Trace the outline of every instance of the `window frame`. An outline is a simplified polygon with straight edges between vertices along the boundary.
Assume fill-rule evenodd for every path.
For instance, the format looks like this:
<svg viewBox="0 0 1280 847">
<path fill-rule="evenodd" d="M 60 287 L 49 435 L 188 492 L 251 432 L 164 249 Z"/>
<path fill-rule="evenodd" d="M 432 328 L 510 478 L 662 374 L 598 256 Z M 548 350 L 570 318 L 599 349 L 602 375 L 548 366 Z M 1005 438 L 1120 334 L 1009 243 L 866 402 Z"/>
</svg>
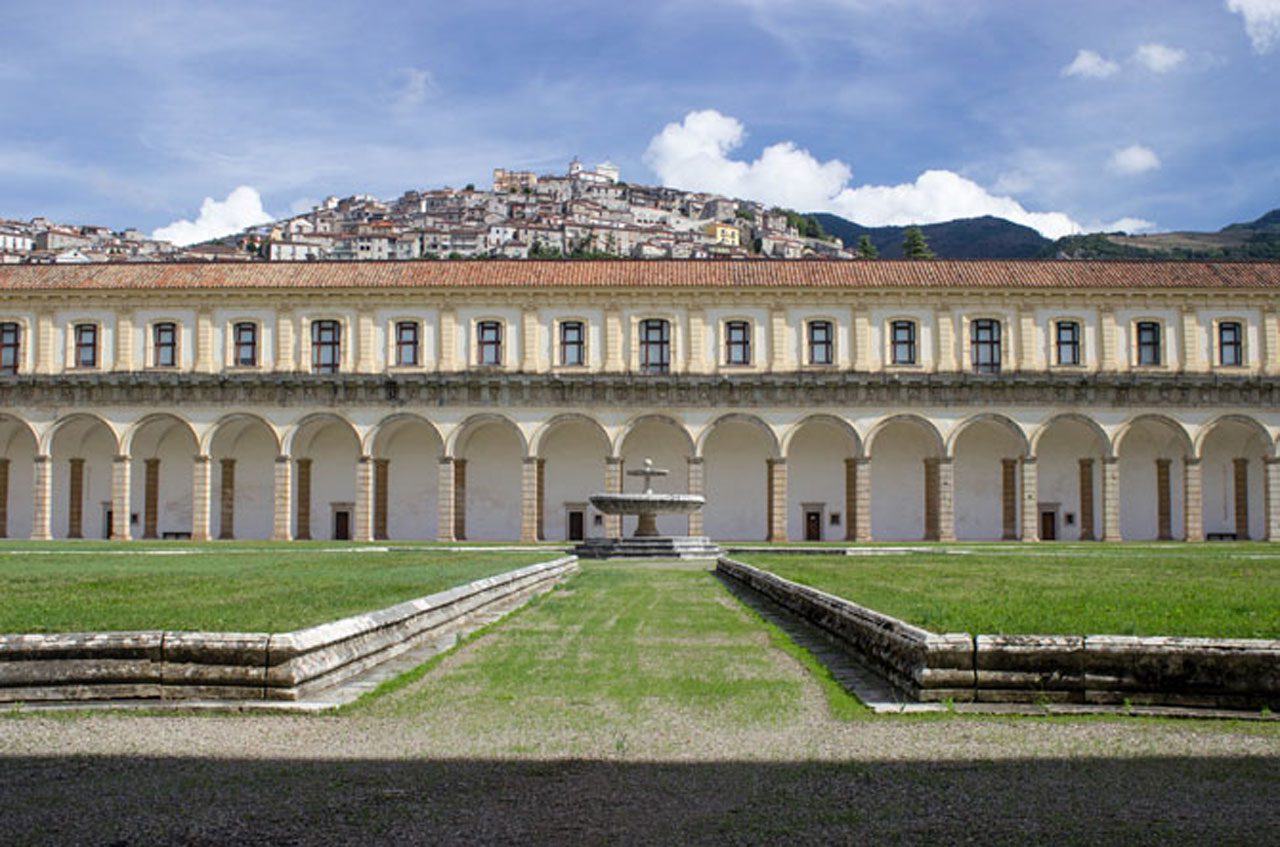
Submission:
<svg viewBox="0 0 1280 847">
<path fill-rule="evenodd" d="M 151 350 L 150 363 L 152 368 L 159 369 L 176 369 L 179 365 L 179 324 L 175 321 L 163 320 L 151 323 Z M 169 337 L 162 341 L 162 333 L 167 333 Z M 162 361 L 166 356 L 169 361 Z"/>
<path fill-rule="evenodd" d="M 1218 366 L 1226 368 L 1241 368 L 1247 365 L 1245 353 L 1245 325 L 1243 321 L 1235 319 L 1227 319 L 1216 322 L 1217 362 Z M 1229 345 L 1224 336 L 1229 327 L 1235 332 L 1235 338 Z M 1226 361 L 1226 354 L 1228 349 L 1234 349 L 1235 361 L 1231 362 Z"/>
<path fill-rule="evenodd" d="M 735 319 L 723 322 L 723 328 L 725 345 L 724 349 L 725 353 L 724 364 L 729 367 L 749 367 L 752 363 L 752 340 L 753 326 L 749 320 Z"/>
<path fill-rule="evenodd" d="M 585 321 L 578 319 L 559 320 L 557 329 L 558 347 L 558 366 L 574 368 L 585 367 L 587 363 L 586 337 L 587 333 L 587 325 Z M 575 350 L 576 361 L 570 361 L 569 350 Z M 570 331 L 576 331 L 577 339 L 571 339 L 567 337 Z"/>
<path fill-rule="evenodd" d="M 231 364 L 233 368 L 256 368 L 260 365 L 259 339 L 261 332 L 260 324 L 253 321 L 234 321 L 231 327 Z M 247 345 L 251 351 L 251 361 L 247 363 L 243 359 L 241 353 L 246 344 L 240 337 L 241 330 L 246 328 L 251 332 L 251 339 Z"/>
<path fill-rule="evenodd" d="M 671 321 L 665 318 L 642 318 L 637 325 L 637 333 L 639 348 L 639 366 L 641 373 L 652 375 L 669 375 L 671 368 L 672 338 Z M 656 362 L 651 355 L 652 351 L 657 353 Z M 656 337 L 652 335 L 651 330 L 658 330 Z"/>
<path fill-rule="evenodd" d="M 0 321 L 0 375 L 18 375 L 22 369 L 21 346 L 23 327 L 19 321 Z M 12 339 L 6 337 L 11 333 Z"/>
<path fill-rule="evenodd" d="M 1055 365 L 1062 367 L 1078 367 L 1084 364 L 1082 352 L 1082 324 L 1079 320 L 1065 318 L 1055 320 L 1053 324 L 1054 330 L 1054 345 Z M 1063 354 L 1064 345 L 1072 350 L 1073 361 L 1064 361 Z M 1068 327 L 1072 329 L 1072 339 L 1065 341 L 1062 336 L 1063 330 Z"/>
<path fill-rule="evenodd" d="M 1003 334 L 1002 321 L 997 318 L 976 318 L 969 321 L 970 363 L 972 373 L 987 375 L 999 375 L 1002 370 L 1003 359 L 1002 340 Z M 986 337 L 979 337 L 985 331 Z"/>
<path fill-rule="evenodd" d="M 342 373 L 342 345 L 343 325 L 341 320 L 326 318 L 310 320 L 311 350 L 311 370 L 312 374 L 329 375 Z M 320 336 L 327 330 L 332 330 L 332 337 L 327 339 Z M 322 361 L 324 351 L 330 351 L 329 361 Z"/>
<path fill-rule="evenodd" d="M 477 320 L 475 326 L 476 348 L 476 366 L 486 368 L 498 368 L 504 365 L 504 322 L 496 319 Z M 485 336 L 492 329 L 492 337 Z"/>
<path fill-rule="evenodd" d="M 72 365 L 73 369 L 86 370 L 97 369 L 100 365 L 101 325 L 95 322 L 75 323 L 72 328 L 72 350 L 73 356 Z M 92 354 L 91 359 L 88 363 L 84 362 L 83 352 L 87 350 Z M 92 339 L 88 344 L 84 341 L 83 336 L 86 332 L 91 333 Z"/>
<path fill-rule="evenodd" d="M 421 322 L 416 320 L 398 320 L 393 323 L 394 368 L 412 368 L 421 367 L 423 358 L 421 349 L 422 329 Z M 406 330 L 411 331 L 411 338 L 406 338 L 404 334 Z M 406 351 L 412 355 L 406 357 Z"/>
<path fill-rule="evenodd" d="M 823 318 L 809 320 L 806 325 L 807 363 L 811 366 L 826 367 L 835 365 L 835 321 Z M 820 327 L 826 330 L 826 338 L 822 340 L 815 339 L 815 331 Z M 825 349 L 825 360 L 820 360 L 815 354 L 820 349 Z"/>
<path fill-rule="evenodd" d="M 919 353 L 918 340 L 919 336 L 918 321 L 911 319 L 894 319 L 889 322 L 889 362 L 891 366 L 910 367 L 919 366 Z M 904 330 L 909 337 L 899 340 L 899 330 Z M 905 349 L 907 354 L 905 358 L 899 356 L 900 349 Z"/>
<path fill-rule="evenodd" d="M 1163 323 L 1156 320 L 1139 320 L 1134 322 L 1134 362 L 1136 367 L 1147 368 L 1163 367 L 1164 363 L 1163 336 Z M 1144 361 L 1144 354 L 1154 351 L 1154 361 Z M 1153 338 L 1144 339 L 1144 332 L 1149 330 L 1153 332 Z"/>
</svg>

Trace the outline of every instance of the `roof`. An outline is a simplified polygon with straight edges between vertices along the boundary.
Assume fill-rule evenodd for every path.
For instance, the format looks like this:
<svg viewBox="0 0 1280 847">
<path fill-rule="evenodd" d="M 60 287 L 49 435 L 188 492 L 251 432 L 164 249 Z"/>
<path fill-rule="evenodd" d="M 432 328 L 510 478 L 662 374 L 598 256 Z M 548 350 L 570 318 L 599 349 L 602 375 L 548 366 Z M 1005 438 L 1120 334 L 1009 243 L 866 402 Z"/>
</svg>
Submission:
<svg viewBox="0 0 1280 847">
<path fill-rule="evenodd" d="M 728 261 L 632 260 L 393 261 L 345 262 L 210 264 L 170 262 L 141 265 L 92 264 L 76 266 L 9 265 L 0 267 L 0 291 L 64 290 L 345 288 L 360 289 L 435 288 L 655 288 L 969 289 L 974 290 L 1029 289 L 1209 289 L 1280 290 L 1280 262 L 998 261 L 951 261 L 750 260 Z"/>
</svg>

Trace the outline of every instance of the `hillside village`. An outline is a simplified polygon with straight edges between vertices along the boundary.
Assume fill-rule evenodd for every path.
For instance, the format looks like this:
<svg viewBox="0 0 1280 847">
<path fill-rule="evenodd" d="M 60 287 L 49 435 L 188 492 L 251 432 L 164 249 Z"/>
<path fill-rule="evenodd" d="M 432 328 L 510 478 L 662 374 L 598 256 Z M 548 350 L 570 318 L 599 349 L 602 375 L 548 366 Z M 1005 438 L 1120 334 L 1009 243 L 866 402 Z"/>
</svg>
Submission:
<svg viewBox="0 0 1280 847">
<path fill-rule="evenodd" d="M 589 170 L 575 158 L 564 175 L 540 175 L 530 171 L 495 169 L 490 190 L 469 187 L 409 191 L 390 203 L 369 195 L 328 198 L 308 212 L 208 243 L 180 248 L 130 229 L 120 233 L 98 226 L 71 227 L 40 218 L 27 222 L 0 220 L 0 263 L 65 263 L 174 260 L 207 261 L 412 260 L 417 259 L 603 257 L 704 259 L 713 258 L 856 258 L 838 239 L 824 233 L 814 219 L 754 202 L 670 188 L 626 184 L 615 166 L 605 162 Z"/>
</svg>

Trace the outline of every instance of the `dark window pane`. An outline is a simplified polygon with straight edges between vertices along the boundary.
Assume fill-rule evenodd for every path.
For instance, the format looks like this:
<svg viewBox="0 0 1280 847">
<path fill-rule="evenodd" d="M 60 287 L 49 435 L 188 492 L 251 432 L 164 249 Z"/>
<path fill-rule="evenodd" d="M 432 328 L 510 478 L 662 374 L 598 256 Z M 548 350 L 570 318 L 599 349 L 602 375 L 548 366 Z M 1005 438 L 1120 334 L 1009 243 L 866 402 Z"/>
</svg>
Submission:
<svg viewBox="0 0 1280 847">
<path fill-rule="evenodd" d="M 971 352 L 973 369 L 978 373 L 999 373 L 1001 366 L 1001 329 L 999 321 L 988 319 L 981 319 L 971 322 Z"/>
<path fill-rule="evenodd" d="M 20 358 L 20 326 L 14 322 L 0 323 L 0 373 L 7 374 L 18 374 Z"/>
<path fill-rule="evenodd" d="M 1146 366 L 1157 366 L 1161 364 L 1161 326 L 1155 322 L 1138 322 L 1137 327 L 1137 344 L 1138 364 Z"/>
<path fill-rule="evenodd" d="M 478 363 L 483 366 L 498 366 L 502 364 L 502 323 L 495 321 L 482 321 L 477 325 L 478 341 Z"/>
<path fill-rule="evenodd" d="M 565 322 L 560 325 L 560 364 L 566 366 L 579 366 L 585 364 L 584 347 L 584 325 L 580 322 Z"/>
<path fill-rule="evenodd" d="M 1063 321 L 1056 324 L 1057 344 L 1057 364 L 1062 365 L 1077 365 L 1081 364 L 1080 351 L 1080 327 L 1077 322 Z"/>
<path fill-rule="evenodd" d="M 419 364 L 419 326 L 417 322 L 408 321 L 396 323 L 396 365 L 401 366 L 415 366 Z"/>
<path fill-rule="evenodd" d="M 641 370 L 646 373 L 664 374 L 669 372 L 670 362 L 670 326 L 668 321 L 660 319 L 646 319 L 640 323 L 640 340 Z"/>
<path fill-rule="evenodd" d="M 751 363 L 750 336 L 750 323 L 743 321 L 731 321 L 726 323 L 726 363 L 732 365 L 746 365 Z"/>
<path fill-rule="evenodd" d="M 172 323 L 156 323 L 153 328 L 153 346 L 154 350 L 153 363 L 155 367 L 174 367 L 176 363 L 176 325 Z"/>
<path fill-rule="evenodd" d="M 916 324 L 911 321 L 893 321 L 892 326 L 892 364 L 912 365 L 916 363 Z"/>
<path fill-rule="evenodd" d="M 809 323 L 809 363 L 815 365 L 828 365 L 834 362 L 833 348 L 833 334 L 832 323 L 825 321 L 814 321 Z"/>
<path fill-rule="evenodd" d="M 1219 326 L 1219 342 L 1220 364 L 1224 366 L 1239 366 L 1244 364 L 1243 349 L 1243 326 L 1237 322 L 1221 322 Z"/>
<path fill-rule="evenodd" d="M 234 328 L 234 365 L 242 367 L 252 367 L 257 365 L 257 325 L 252 323 L 237 323 Z"/>
<path fill-rule="evenodd" d="M 338 321 L 330 320 L 312 322 L 313 368 L 314 373 L 338 373 L 340 369 L 341 355 L 341 327 Z"/>
<path fill-rule="evenodd" d="M 92 324 L 82 324 L 75 327 L 75 341 L 76 345 L 75 362 L 75 367 L 92 368 L 97 367 L 97 326 Z"/>
</svg>

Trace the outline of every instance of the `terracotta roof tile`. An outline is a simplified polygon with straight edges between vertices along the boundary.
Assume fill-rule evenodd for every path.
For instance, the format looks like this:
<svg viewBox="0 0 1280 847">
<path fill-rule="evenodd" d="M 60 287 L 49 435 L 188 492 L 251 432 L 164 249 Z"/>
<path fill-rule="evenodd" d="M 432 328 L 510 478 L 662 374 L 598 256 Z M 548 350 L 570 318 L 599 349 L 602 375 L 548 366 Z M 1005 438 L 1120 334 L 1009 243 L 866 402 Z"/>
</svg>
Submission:
<svg viewBox="0 0 1280 847">
<path fill-rule="evenodd" d="M 231 289 L 319 288 L 721 288 L 744 287 L 886 289 L 1257 289 L 1280 290 L 1280 262 L 980 261 L 874 261 L 770 260 L 698 261 L 676 260 L 550 261 L 520 260 L 512 261 L 412 261 L 209 264 L 172 262 L 143 265 L 7 265 L 0 267 L 0 290 Z"/>
</svg>

